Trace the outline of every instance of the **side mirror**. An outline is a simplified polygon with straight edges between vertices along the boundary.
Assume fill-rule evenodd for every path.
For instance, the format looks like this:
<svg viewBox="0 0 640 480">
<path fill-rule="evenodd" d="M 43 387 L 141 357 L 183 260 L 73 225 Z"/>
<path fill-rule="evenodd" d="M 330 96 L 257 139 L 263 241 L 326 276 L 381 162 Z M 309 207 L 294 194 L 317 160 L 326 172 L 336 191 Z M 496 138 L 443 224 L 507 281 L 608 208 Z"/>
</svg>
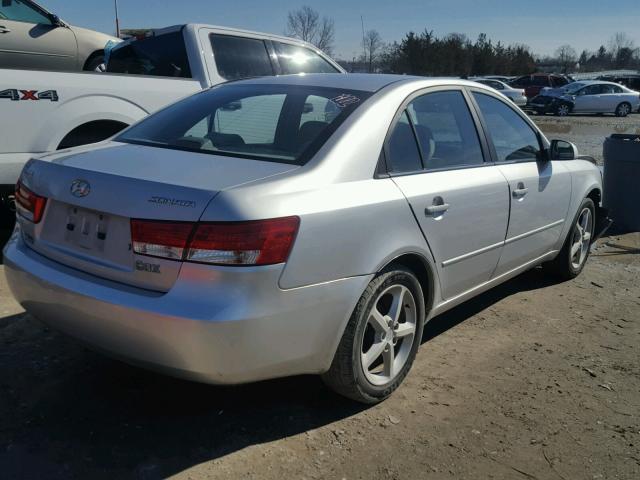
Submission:
<svg viewBox="0 0 640 480">
<path fill-rule="evenodd" d="M 549 151 L 549 156 L 550 160 L 572 160 L 576 159 L 579 155 L 577 147 L 573 144 L 569 142 L 562 140 L 552 140 L 551 145 Z"/>
</svg>

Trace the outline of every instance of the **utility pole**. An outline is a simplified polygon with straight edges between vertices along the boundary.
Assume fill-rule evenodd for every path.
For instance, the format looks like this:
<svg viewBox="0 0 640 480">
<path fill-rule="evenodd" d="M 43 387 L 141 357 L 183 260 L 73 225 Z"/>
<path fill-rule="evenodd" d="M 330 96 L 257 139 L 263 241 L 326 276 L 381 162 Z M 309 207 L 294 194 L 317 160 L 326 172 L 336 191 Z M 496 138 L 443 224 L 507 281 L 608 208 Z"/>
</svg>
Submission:
<svg viewBox="0 0 640 480">
<path fill-rule="evenodd" d="M 366 45 L 365 38 L 365 34 L 363 17 L 361 14 L 362 37 L 363 55 L 363 59 L 365 63 L 367 60 Z"/>
<path fill-rule="evenodd" d="M 115 6 L 115 13 L 116 33 L 116 37 L 120 38 L 120 28 L 119 24 L 118 7 L 118 1 L 116 0 L 114 0 Z"/>
</svg>

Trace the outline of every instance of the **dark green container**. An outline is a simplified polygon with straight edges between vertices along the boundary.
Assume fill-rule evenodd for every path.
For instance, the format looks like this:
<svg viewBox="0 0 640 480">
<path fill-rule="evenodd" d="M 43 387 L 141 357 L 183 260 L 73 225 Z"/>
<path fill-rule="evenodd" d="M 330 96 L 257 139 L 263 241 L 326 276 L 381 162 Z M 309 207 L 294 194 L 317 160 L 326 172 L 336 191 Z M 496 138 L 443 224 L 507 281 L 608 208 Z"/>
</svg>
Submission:
<svg viewBox="0 0 640 480">
<path fill-rule="evenodd" d="M 605 139 L 603 150 L 604 161 L 603 200 L 604 207 L 609 209 L 609 215 L 614 221 L 613 228 L 618 231 L 636 232 L 640 231 L 640 135 L 622 134 L 614 134 Z"/>
</svg>

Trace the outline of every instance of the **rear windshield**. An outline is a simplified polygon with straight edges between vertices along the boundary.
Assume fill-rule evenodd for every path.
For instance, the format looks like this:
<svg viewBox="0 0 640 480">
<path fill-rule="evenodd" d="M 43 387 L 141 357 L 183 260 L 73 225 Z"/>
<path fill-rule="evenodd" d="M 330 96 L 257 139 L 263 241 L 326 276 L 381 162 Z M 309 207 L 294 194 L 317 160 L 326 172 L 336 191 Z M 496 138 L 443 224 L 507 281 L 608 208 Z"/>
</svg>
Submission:
<svg viewBox="0 0 640 480">
<path fill-rule="evenodd" d="M 287 85 L 252 85 L 227 84 L 199 93 L 154 114 L 122 133 L 115 141 L 204 153 L 272 161 L 302 165 L 321 147 L 335 130 L 371 93 L 367 92 L 329 88 Z"/>
<path fill-rule="evenodd" d="M 119 45 L 113 48 L 108 57 L 106 71 L 112 73 L 118 73 L 169 77 L 192 78 L 182 31 L 175 32 L 133 40 Z"/>
</svg>

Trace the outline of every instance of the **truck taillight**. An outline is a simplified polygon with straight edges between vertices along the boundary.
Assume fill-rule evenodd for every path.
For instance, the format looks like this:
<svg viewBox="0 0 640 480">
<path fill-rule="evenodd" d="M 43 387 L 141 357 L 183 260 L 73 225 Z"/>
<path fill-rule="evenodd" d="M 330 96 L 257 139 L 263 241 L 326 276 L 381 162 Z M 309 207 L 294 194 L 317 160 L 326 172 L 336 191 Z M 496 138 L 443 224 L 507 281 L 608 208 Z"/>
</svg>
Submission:
<svg viewBox="0 0 640 480">
<path fill-rule="evenodd" d="M 137 253 L 176 260 L 221 265 L 265 265 L 281 263 L 286 261 L 296 236 L 299 225 L 299 217 L 294 216 L 281 218 L 244 222 L 187 223 L 181 222 L 162 222 L 147 220 L 131 220 L 133 250 Z"/>
<path fill-rule="evenodd" d="M 39 223 L 42 218 L 47 201 L 46 197 L 40 196 L 36 194 L 26 187 L 19 181 L 16 185 L 15 195 L 16 209 L 19 215 L 36 224 Z"/>
</svg>

